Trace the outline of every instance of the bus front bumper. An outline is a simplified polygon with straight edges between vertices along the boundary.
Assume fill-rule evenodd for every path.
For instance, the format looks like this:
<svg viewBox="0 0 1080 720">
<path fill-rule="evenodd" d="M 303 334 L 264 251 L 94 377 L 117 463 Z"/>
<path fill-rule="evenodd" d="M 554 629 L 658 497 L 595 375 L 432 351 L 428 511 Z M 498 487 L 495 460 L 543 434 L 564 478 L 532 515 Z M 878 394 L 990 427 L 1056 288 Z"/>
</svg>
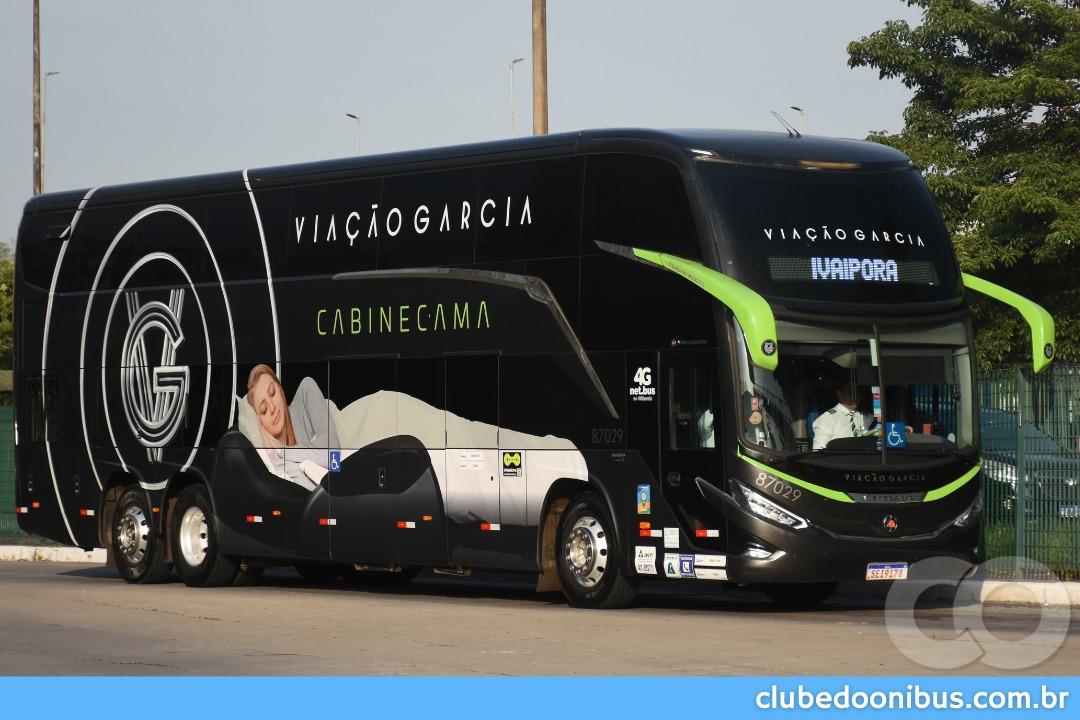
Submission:
<svg viewBox="0 0 1080 720">
<path fill-rule="evenodd" d="M 979 546 L 981 539 L 981 520 L 975 516 L 964 526 L 951 526 L 932 536 L 904 537 L 836 537 L 813 525 L 800 529 L 793 529 L 765 520 L 742 506 L 726 494 L 717 493 L 713 501 L 721 498 L 723 512 L 728 522 L 729 553 L 727 559 L 727 580 L 740 584 L 793 583 L 869 580 L 872 575 L 890 574 L 870 571 L 876 566 L 904 564 L 906 570 L 919 561 L 935 557 L 953 557 L 973 566 L 979 562 Z"/>
</svg>

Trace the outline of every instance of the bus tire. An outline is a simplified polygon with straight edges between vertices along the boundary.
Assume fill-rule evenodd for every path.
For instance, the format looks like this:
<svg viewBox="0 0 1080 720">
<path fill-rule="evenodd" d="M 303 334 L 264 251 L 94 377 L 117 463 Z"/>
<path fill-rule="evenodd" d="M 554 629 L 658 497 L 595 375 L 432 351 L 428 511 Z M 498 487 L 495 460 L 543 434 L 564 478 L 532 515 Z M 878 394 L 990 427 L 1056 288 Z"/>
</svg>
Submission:
<svg viewBox="0 0 1080 720">
<path fill-rule="evenodd" d="M 834 582 L 812 583 L 769 584 L 761 586 L 763 591 L 776 604 L 789 607 L 817 605 L 827 600 L 834 592 L 838 583 Z"/>
<path fill-rule="evenodd" d="M 612 520 L 603 501 L 596 494 L 587 492 L 575 497 L 567 507 L 560 520 L 556 553 L 558 571 L 564 594 L 572 606 L 582 608 L 610 609 L 626 607 L 636 596 L 640 580 L 635 576 L 629 576 L 623 567 Z"/>
<path fill-rule="evenodd" d="M 197 484 L 186 487 L 178 496 L 171 525 L 170 539 L 176 572 L 186 585 L 194 587 L 218 587 L 233 584 L 239 570 L 238 558 L 223 555 L 220 551 L 213 511 L 206 489 L 201 485 Z"/>
<path fill-rule="evenodd" d="M 138 485 L 132 485 L 125 489 L 116 506 L 110 530 L 110 540 L 117 567 L 121 575 L 127 582 L 141 584 L 159 583 L 165 580 L 172 572 L 172 565 L 167 562 L 166 546 L 163 538 L 153 529 L 151 509 L 144 493 Z"/>
</svg>

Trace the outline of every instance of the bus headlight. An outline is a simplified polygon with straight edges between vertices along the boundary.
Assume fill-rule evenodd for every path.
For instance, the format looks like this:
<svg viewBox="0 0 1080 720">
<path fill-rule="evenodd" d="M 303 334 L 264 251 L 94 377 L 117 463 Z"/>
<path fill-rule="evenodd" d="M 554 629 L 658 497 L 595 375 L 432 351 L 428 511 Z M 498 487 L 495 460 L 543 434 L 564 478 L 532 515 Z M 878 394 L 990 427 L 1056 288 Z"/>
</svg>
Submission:
<svg viewBox="0 0 1080 720">
<path fill-rule="evenodd" d="M 967 527 L 971 522 L 976 521 L 981 517 L 982 509 L 982 491 L 980 490 L 975 499 L 968 509 L 955 520 L 953 524 L 958 527 Z"/>
<path fill-rule="evenodd" d="M 735 483 L 744 496 L 748 509 L 755 514 L 774 523 L 795 529 L 802 529 L 808 527 L 809 523 L 804 519 L 781 507 L 762 495 L 750 489 L 739 483 Z"/>
</svg>

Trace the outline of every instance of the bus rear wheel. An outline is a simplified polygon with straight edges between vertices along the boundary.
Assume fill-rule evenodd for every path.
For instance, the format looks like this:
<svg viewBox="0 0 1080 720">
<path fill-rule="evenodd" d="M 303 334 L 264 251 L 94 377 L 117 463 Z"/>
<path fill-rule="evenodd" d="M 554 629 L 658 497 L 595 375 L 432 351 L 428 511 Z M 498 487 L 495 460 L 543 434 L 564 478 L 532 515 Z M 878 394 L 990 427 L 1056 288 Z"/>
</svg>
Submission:
<svg viewBox="0 0 1080 720">
<path fill-rule="evenodd" d="M 218 587 L 232 584 L 240 570 L 238 559 L 220 553 L 213 510 L 206 489 L 201 485 L 191 485 L 183 490 L 178 496 L 171 525 L 170 539 L 173 557 L 177 573 L 186 585 L 194 587 Z"/>
<path fill-rule="evenodd" d="M 611 609 L 626 607 L 636 596 L 640 579 L 629 575 L 623 568 L 613 523 L 602 500 L 594 493 L 583 493 L 572 500 L 563 514 L 558 528 L 557 567 L 564 594 L 572 606 L 583 608 Z"/>
<path fill-rule="evenodd" d="M 153 528 L 151 509 L 144 493 L 138 485 L 133 485 L 125 489 L 115 508 L 110 533 L 110 541 L 118 569 L 122 577 L 130 583 L 148 584 L 163 582 L 170 574 L 173 566 L 166 561 L 166 548 L 164 540 Z"/>
</svg>

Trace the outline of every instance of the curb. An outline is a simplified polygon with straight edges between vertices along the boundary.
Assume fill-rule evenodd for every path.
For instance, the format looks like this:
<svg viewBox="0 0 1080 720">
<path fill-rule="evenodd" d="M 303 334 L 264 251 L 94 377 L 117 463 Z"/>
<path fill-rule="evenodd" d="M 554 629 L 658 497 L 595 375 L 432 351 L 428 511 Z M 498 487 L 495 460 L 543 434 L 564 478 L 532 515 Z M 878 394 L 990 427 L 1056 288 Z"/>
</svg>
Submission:
<svg viewBox="0 0 1080 720">
<path fill-rule="evenodd" d="M 1080 608 L 1080 582 L 1059 581 L 1055 582 L 1009 581 L 988 580 L 984 581 L 967 580 L 958 585 L 956 579 L 944 581 L 914 580 L 904 581 L 904 587 L 914 596 L 927 601 L 949 603 L 956 605 L 1007 605 L 1073 607 Z M 841 583 L 835 595 L 842 597 L 873 597 L 885 599 L 894 583 L 879 584 Z"/>
<path fill-rule="evenodd" d="M 106 549 L 96 549 L 88 551 L 77 548 L 63 547 L 9 546 L 0 546 L 0 561 L 35 561 L 85 563 L 99 563 L 104 564 L 106 560 Z"/>
<path fill-rule="evenodd" d="M 969 587 L 963 588 L 957 594 L 957 602 L 967 601 L 980 604 L 994 604 L 1056 606 L 1080 607 L 1080 582 L 1027 582 L 987 581 L 980 583 L 971 583 Z"/>
</svg>

